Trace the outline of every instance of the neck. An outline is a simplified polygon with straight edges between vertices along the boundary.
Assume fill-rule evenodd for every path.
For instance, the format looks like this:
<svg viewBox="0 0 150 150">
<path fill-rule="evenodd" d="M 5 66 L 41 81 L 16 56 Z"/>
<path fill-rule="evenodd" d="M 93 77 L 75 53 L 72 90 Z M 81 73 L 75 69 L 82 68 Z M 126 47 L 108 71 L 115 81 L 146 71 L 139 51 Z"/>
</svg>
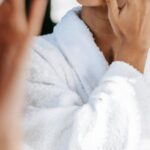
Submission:
<svg viewBox="0 0 150 150">
<path fill-rule="evenodd" d="M 108 62 L 111 63 L 113 60 L 113 51 L 115 48 L 117 44 L 117 41 L 114 34 L 108 18 L 107 7 L 105 6 L 101 6 L 97 7 L 83 7 L 81 13 L 81 17 L 82 19 L 87 25 L 90 29 L 93 34 L 96 43 L 99 48 L 100 48 Z"/>
</svg>

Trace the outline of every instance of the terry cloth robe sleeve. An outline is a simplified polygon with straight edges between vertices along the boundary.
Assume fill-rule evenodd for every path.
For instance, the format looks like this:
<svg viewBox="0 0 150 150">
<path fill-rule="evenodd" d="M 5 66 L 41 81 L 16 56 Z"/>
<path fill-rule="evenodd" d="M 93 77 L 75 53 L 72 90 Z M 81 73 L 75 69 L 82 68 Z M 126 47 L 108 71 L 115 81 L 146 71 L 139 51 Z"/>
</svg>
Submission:
<svg viewBox="0 0 150 150">
<path fill-rule="evenodd" d="M 31 77 L 29 80 L 29 84 L 27 105 L 25 117 L 23 127 L 24 125 L 25 137 L 25 150 L 97 150 L 137 150 L 137 145 L 139 138 L 140 119 L 136 102 L 136 91 L 134 86 L 142 76 L 138 71 L 131 66 L 123 62 L 115 62 L 110 66 L 108 70 L 100 80 L 98 85 L 88 98 L 87 103 L 83 103 L 81 96 L 69 86 L 68 80 L 65 81 L 66 76 L 58 69 L 66 66 L 62 61 L 59 65 L 57 61 L 50 63 L 51 59 L 61 60 L 60 56 L 52 52 L 51 53 L 52 58 L 47 61 L 35 48 L 33 56 L 34 61 L 31 67 Z M 58 65 L 54 67 L 53 64 Z"/>
</svg>

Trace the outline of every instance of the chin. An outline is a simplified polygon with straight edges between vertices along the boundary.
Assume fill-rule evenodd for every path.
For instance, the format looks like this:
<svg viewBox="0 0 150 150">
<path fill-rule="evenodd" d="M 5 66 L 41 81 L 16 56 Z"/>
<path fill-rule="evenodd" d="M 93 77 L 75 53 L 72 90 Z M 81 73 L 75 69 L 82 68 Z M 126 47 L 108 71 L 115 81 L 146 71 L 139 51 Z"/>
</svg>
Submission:
<svg viewBox="0 0 150 150">
<path fill-rule="evenodd" d="M 77 0 L 81 5 L 86 6 L 92 6 L 90 7 L 94 6 L 92 7 L 97 6 L 101 6 L 105 5 L 105 0 Z"/>
</svg>

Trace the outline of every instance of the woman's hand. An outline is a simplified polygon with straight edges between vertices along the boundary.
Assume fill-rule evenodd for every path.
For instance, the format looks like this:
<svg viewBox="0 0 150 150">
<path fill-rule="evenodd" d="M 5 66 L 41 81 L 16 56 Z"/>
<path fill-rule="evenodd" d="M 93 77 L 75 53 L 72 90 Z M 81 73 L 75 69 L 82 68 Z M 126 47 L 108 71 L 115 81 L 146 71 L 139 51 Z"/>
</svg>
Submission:
<svg viewBox="0 0 150 150">
<path fill-rule="evenodd" d="M 20 136 L 19 131 L 18 125 L 19 127 L 19 116 L 18 116 L 21 112 L 21 108 L 23 97 L 23 85 L 25 69 L 25 64 L 27 61 L 28 52 L 27 49 L 29 42 L 32 36 L 39 33 L 41 28 L 42 22 L 44 16 L 47 3 L 47 0 L 31 0 L 31 7 L 29 17 L 26 17 L 25 6 L 25 0 L 5 0 L 1 3 L 0 1 L 0 149 L 7 150 L 17 150 L 19 146 L 19 141 Z"/>
<path fill-rule="evenodd" d="M 121 60 L 126 62 L 132 65 L 138 69 L 139 71 L 144 72 L 144 69 L 147 53 L 150 46 L 150 2 L 147 0 L 127 0 L 126 3 L 123 8 L 119 9 L 118 6 L 117 0 L 106 0 L 108 7 L 109 20 L 110 20 L 113 30 L 115 34 L 119 39 L 121 44 L 120 49 L 116 51 L 115 58 L 115 60 Z"/>
</svg>

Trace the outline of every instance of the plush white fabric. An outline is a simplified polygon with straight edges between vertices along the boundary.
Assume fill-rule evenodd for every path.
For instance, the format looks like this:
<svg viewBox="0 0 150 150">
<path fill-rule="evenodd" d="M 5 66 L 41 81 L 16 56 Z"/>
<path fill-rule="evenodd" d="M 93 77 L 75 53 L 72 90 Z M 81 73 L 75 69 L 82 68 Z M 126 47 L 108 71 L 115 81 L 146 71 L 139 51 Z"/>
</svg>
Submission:
<svg viewBox="0 0 150 150">
<path fill-rule="evenodd" d="M 36 38 L 32 48 L 32 55 L 30 68 L 30 77 L 28 80 L 27 101 L 23 126 L 25 134 L 25 150 L 31 149 L 32 150 L 138 150 L 141 139 L 141 133 L 143 132 L 141 104 L 148 100 L 150 96 L 148 72 L 150 73 L 148 58 L 144 76 L 130 65 L 123 62 L 114 62 L 109 66 L 103 54 L 96 45 L 93 37 L 90 31 L 84 23 L 78 16 L 79 8 L 69 12 L 55 28 L 53 34 Z"/>
</svg>

